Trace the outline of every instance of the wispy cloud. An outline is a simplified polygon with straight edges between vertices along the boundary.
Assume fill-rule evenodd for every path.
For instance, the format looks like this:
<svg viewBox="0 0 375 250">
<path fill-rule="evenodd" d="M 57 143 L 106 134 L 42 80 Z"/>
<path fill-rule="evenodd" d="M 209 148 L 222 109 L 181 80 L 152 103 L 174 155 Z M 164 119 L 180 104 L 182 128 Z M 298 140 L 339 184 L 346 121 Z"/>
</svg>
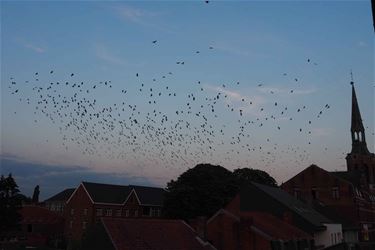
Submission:
<svg viewBox="0 0 375 250">
<path fill-rule="evenodd" d="M 360 47 L 366 47 L 367 45 L 367 43 L 363 41 L 359 41 L 357 45 Z"/>
<path fill-rule="evenodd" d="M 36 45 L 36 44 L 31 42 L 26 39 L 19 37 L 15 37 L 17 38 L 14 38 L 15 43 L 16 43 L 24 47 L 25 48 L 29 49 L 37 53 L 45 53 L 46 51 L 46 46 Z"/>
<path fill-rule="evenodd" d="M 127 64 L 125 63 L 127 62 L 109 50 L 106 46 L 98 44 L 95 44 L 94 47 L 95 51 L 95 55 L 100 59 L 110 63 L 112 64 L 121 65 Z"/>
<path fill-rule="evenodd" d="M 325 137 L 331 135 L 332 135 L 332 134 L 334 130 L 331 128 L 313 128 L 312 131 L 312 135 L 314 136 L 321 137 Z"/>
<path fill-rule="evenodd" d="M 122 18 L 128 21 L 140 24 L 146 24 L 148 23 L 144 20 L 152 17 L 154 17 L 158 15 L 158 13 L 144 10 L 128 6 L 116 6 L 115 9 L 118 15 Z"/>
<path fill-rule="evenodd" d="M 291 89 L 274 87 L 270 86 L 271 87 L 260 87 L 258 90 L 263 93 L 270 93 L 282 95 L 290 93 Z M 293 94 L 296 95 L 307 95 L 315 93 L 318 90 L 314 88 L 308 88 L 306 89 L 293 89 Z"/>
<path fill-rule="evenodd" d="M 225 103 L 234 105 L 237 109 L 241 109 L 243 112 L 245 114 L 257 116 L 264 116 L 266 112 L 260 112 L 260 111 L 259 107 L 267 103 L 267 101 L 265 97 L 258 95 L 251 95 L 253 96 L 244 95 L 237 91 L 222 88 L 217 86 L 209 85 L 206 84 L 205 87 L 209 90 L 214 92 L 223 94 L 223 95 L 227 97 L 222 99 Z M 243 105 L 245 101 L 246 105 Z"/>
<path fill-rule="evenodd" d="M 248 56 L 252 54 L 249 51 L 242 49 L 238 47 L 228 45 L 224 44 L 214 44 L 215 50 L 217 50 L 232 54 L 242 56 Z"/>
<path fill-rule="evenodd" d="M 137 8 L 127 5 L 117 6 L 113 7 L 115 14 L 121 19 L 127 22 L 133 23 L 142 26 L 147 27 L 161 31 L 169 33 L 175 33 L 174 29 L 168 23 L 168 25 L 160 23 L 160 17 L 164 14 L 161 12 L 153 11 Z"/>
<path fill-rule="evenodd" d="M 47 50 L 41 47 L 37 46 L 36 46 L 32 44 L 28 43 L 29 44 L 24 44 L 25 47 L 30 49 L 34 51 L 35 52 L 39 53 L 43 53 Z"/>
</svg>

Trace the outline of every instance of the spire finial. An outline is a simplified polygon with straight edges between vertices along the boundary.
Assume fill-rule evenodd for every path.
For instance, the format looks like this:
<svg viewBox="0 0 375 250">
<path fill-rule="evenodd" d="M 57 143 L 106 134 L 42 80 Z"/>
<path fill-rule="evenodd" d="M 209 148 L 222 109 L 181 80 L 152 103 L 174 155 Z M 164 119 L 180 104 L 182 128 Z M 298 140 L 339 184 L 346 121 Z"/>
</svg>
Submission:
<svg viewBox="0 0 375 250">
<path fill-rule="evenodd" d="M 350 84 L 353 85 L 354 84 L 353 73 L 351 69 L 350 73 L 351 77 L 351 80 Z"/>
</svg>

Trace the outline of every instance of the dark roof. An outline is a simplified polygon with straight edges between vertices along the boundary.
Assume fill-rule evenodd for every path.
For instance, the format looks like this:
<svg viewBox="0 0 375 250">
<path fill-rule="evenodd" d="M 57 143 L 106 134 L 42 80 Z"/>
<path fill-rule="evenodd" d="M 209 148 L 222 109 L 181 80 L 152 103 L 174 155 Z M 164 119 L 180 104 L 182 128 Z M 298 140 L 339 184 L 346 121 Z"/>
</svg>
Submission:
<svg viewBox="0 0 375 250">
<path fill-rule="evenodd" d="M 221 209 L 207 221 L 208 224 L 215 221 L 215 217 L 220 216 L 227 216 L 244 224 L 244 226 L 251 230 L 255 227 L 256 231 L 260 231 L 266 236 L 271 239 L 276 240 L 282 240 L 307 239 L 312 239 L 311 235 L 288 223 L 284 221 L 269 213 L 256 211 L 241 211 L 238 216 L 225 209 Z M 223 229 L 228 231 L 232 230 L 232 224 L 227 224 L 222 224 Z"/>
<path fill-rule="evenodd" d="M 145 250 L 157 249 L 170 250 L 215 250 L 213 246 L 206 242 L 201 241 L 197 236 L 197 233 L 190 227 L 181 220 L 146 219 L 131 219 L 109 218 L 102 218 L 102 222 L 110 239 L 111 239 L 115 249 L 120 250 L 126 250 L 130 249 Z"/>
<path fill-rule="evenodd" d="M 310 235 L 294 226 L 283 221 L 272 215 L 268 213 L 260 212 L 241 212 L 241 220 L 244 218 L 251 219 L 253 224 L 251 224 L 264 232 L 268 235 L 275 240 L 284 239 L 282 240 L 305 239 L 312 239 L 311 235 Z"/>
<path fill-rule="evenodd" d="M 334 209 L 328 206 L 327 206 L 320 202 L 312 202 L 312 207 L 317 211 L 325 216 L 334 222 L 342 224 L 343 231 L 348 230 L 360 230 L 360 226 L 355 225 L 355 222 L 351 221 L 348 217 L 342 216 L 337 212 L 337 209 Z"/>
<path fill-rule="evenodd" d="M 292 196 L 288 193 L 282 189 L 268 186 L 252 182 L 252 184 L 276 200 L 280 203 L 287 207 L 295 213 L 299 215 L 304 218 L 308 222 L 316 227 L 320 227 L 323 226 L 323 223 L 332 223 L 332 221 L 316 211 L 312 208 L 306 204 Z"/>
<path fill-rule="evenodd" d="M 160 188 L 153 187 L 135 186 L 131 185 L 128 187 L 134 188 L 135 191 L 139 199 L 141 204 L 146 205 L 153 205 L 162 206 L 163 204 L 164 196 L 166 191 L 164 189 Z"/>
<path fill-rule="evenodd" d="M 351 171 L 342 171 L 330 172 L 330 173 L 339 178 L 347 181 L 351 183 L 356 187 L 359 187 L 360 185 L 360 181 L 361 175 L 360 171 L 356 171 L 355 170 Z"/>
<path fill-rule="evenodd" d="M 82 182 L 83 185 L 89 194 L 93 202 L 102 203 L 111 203 L 120 204 L 124 203 L 131 191 L 131 188 L 128 186 L 117 185 L 107 184 L 94 183 L 86 182 Z"/>
<path fill-rule="evenodd" d="M 133 189 L 134 189 L 142 205 L 147 205 L 162 206 L 164 197 L 165 190 L 161 188 L 140 186 L 128 185 L 130 186 L 119 185 L 103 184 L 86 182 L 82 182 L 82 183 L 89 194 L 93 202 L 100 203 L 109 203 L 120 204 L 124 203 Z"/>
<path fill-rule="evenodd" d="M 67 189 L 66 189 L 59 193 L 51 197 L 46 200 L 45 201 L 45 202 L 60 201 L 67 201 L 70 197 L 74 191 L 76 189 L 74 188 L 69 188 Z"/>
</svg>

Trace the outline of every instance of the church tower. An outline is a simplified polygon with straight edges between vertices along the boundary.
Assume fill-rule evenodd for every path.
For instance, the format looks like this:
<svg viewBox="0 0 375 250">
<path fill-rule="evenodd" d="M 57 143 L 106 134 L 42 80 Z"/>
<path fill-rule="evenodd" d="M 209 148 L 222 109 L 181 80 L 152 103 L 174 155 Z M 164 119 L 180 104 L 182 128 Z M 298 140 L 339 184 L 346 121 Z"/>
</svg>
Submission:
<svg viewBox="0 0 375 250">
<path fill-rule="evenodd" d="M 375 190 L 375 155 L 369 152 L 366 142 L 365 131 L 362 121 L 360 112 L 353 81 L 351 81 L 352 89 L 352 103 L 351 126 L 352 150 L 346 157 L 347 165 L 348 172 L 360 172 L 362 176 L 364 176 L 365 181 L 365 185 L 367 188 Z"/>
</svg>

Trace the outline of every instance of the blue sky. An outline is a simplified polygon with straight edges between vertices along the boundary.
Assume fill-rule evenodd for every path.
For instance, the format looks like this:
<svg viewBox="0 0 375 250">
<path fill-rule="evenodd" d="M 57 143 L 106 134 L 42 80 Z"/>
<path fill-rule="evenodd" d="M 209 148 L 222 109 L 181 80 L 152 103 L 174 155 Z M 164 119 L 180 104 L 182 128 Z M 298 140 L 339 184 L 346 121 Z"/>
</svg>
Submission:
<svg viewBox="0 0 375 250">
<path fill-rule="evenodd" d="M 77 171 L 75 181 L 91 180 L 110 182 L 112 176 L 124 176 L 124 184 L 135 182 L 162 186 L 188 168 L 202 162 L 219 164 L 227 168 L 250 167 L 266 170 L 281 183 L 314 162 L 327 170 L 345 170 L 345 154 L 350 151 L 350 110 L 351 104 L 350 71 L 353 71 L 360 108 L 365 125 L 368 147 L 374 152 L 374 55 L 373 32 L 370 1 L 293 2 L 275 1 L 210 1 L 209 5 L 203 1 L 103 2 L 12 2 L 2 1 L 1 7 L 1 135 L 2 173 L 15 172 L 20 179 L 30 176 L 37 177 L 23 186 L 26 193 L 30 191 L 31 181 L 42 183 L 49 192 L 76 185 L 67 177 L 75 166 L 85 169 L 84 173 Z M 71 121 L 82 127 L 77 115 L 57 119 L 57 110 L 50 101 L 73 97 L 78 89 L 71 86 L 83 82 L 85 92 L 78 92 L 77 100 L 96 102 L 91 114 L 110 107 L 119 109 L 107 118 L 107 125 L 117 114 L 114 130 L 102 129 L 94 118 L 85 124 L 106 139 L 93 139 L 92 134 L 64 127 Z M 49 177 L 65 166 L 68 174 L 62 175 L 59 184 L 54 184 Z M 15 169 L 38 169 L 38 165 L 46 175 L 26 173 Z M 174 133 L 173 145 L 159 144 Z M 122 134 L 119 120 L 126 120 L 129 127 Z M 73 111 L 72 106 L 59 111 L 65 115 Z M 197 133 L 205 140 L 203 144 L 197 144 Z M 49 99 L 48 104 L 37 103 L 43 99 Z M 157 134 L 157 129 L 164 130 L 165 135 Z M 165 115 L 169 121 L 160 122 Z M 52 81 L 53 89 L 47 89 Z M 38 93 L 36 87 L 44 88 Z M 142 133 L 146 126 L 148 133 Z"/>
</svg>

